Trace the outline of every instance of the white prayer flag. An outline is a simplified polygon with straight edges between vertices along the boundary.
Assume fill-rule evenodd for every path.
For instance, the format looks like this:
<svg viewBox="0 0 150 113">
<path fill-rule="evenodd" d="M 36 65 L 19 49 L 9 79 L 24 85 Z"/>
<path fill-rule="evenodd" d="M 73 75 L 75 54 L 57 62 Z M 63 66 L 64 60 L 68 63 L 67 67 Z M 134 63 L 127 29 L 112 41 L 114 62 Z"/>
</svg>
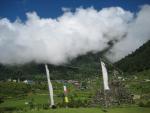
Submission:
<svg viewBox="0 0 150 113">
<path fill-rule="evenodd" d="M 110 89 L 108 83 L 108 75 L 106 67 L 104 62 L 101 61 L 102 72 L 103 78 L 104 90 L 109 90 Z"/>
<path fill-rule="evenodd" d="M 54 106 L 54 102 L 53 93 L 53 89 L 52 84 L 50 80 L 49 70 L 47 64 L 45 64 L 46 72 L 48 82 L 49 94 L 50 94 L 49 97 L 50 95 L 51 107 Z"/>
<path fill-rule="evenodd" d="M 66 86 L 64 84 L 64 92 L 68 91 L 67 90 Z"/>
</svg>

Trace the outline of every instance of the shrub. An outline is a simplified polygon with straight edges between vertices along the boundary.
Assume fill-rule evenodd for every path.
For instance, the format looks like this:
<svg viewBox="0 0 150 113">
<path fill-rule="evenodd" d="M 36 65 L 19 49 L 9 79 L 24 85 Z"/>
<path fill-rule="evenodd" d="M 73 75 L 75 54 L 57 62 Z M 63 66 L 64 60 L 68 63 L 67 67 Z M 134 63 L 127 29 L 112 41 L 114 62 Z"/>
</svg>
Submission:
<svg viewBox="0 0 150 113">
<path fill-rule="evenodd" d="M 139 108 L 140 107 L 144 107 L 144 103 L 142 101 L 138 103 Z"/>
<path fill-rule="evenodd" d="M 4 102 L 4 97 L 0 97 L 0 104 Z"/>
<path fill-rule="evenodd" d="M 148 101 L 145 105 L 145 107 L 150 107 L 150 101 Z"/>
<path fill-rule="evenodd" d="M 139 105 L 138 103 L 139 107 L 150 107 L 150 101 L 148 101 L 148 102 L 144 104 L 143 102 L 139 102 Z"/>
</svg>

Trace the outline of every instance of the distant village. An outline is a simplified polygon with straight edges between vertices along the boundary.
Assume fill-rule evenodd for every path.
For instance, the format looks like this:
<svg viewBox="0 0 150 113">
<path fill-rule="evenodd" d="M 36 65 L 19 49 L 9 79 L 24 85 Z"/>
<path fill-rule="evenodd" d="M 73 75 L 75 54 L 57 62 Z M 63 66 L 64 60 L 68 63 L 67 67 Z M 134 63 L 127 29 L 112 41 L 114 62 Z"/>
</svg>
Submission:
<svg viewBox="0 0 150 113">
<path fill-rule="evenodd" d="M 66 83 L 73 84 L 75 87 L 83 89 L 87 89 L 87 85 L 86 87 L 84 86 L 83 88 L 82 81 L 76 80 L 51 80 L 52 82 L 61 83 Z M 18 79 L 20 78 L 16 79 L 12 79 L 10 78 L 6 80 L 9 82 L 21 83 L 30 84 L 31 85 L 37 83 L 33 80 L 27 80 L 29 79 L 22 80 Z M 137 80 L 138 82 L 138 77 L 136 76 L 131 77 L 133 78 L 121 77 L 123 76 L 119 76 L 116 78 L 120 81 L 126 81 L 130 79 Z M 150 79 L 144 79 L 143 82 L 150 82 Z M 90 84 L 90 82 L 95 82 L 95 80 L 91 80 L 86 82 Z M 95 78 L 98 79 L 98 77 Z M 44 80 L 43 82 L 45 82 Z"/>
<path fill-rule="evenodd" d="M 52 82 L 63 83 L 67 83 L 72 84 L 78 88 L 82 87 L 81 86 L 81 82 L 77 80 L 51 80 Z M 18 79 L 12 79 L 10 78 L 6 80 L 9 82 L 22 83 L 33 85 L 31 84 L 35 84 L 35 81 L 33 80 L 25 80 L 21 81 L 18 77 Z"/>
</svg>

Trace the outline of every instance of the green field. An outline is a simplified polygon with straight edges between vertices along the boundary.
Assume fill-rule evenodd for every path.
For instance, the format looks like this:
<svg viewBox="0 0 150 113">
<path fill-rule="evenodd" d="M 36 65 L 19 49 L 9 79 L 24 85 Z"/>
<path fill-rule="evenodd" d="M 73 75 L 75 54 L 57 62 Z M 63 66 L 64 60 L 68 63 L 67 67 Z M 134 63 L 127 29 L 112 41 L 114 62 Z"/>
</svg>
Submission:
<svg viewBox="0 0 150 113">
<path fill-rule="evenodd" d="M 72 108 L 66 109 L 62 108 L 64 109 L 56 109 L 52 110 L 54 109 L 48 110 L 38 110 L 40 111 L 35 110 L 27 112 L 25 113 L 104 113 L 104 111 L 102 109 L 98 108 Z M 133 107 L 129 107 L 127 108 L 111 108 L 107 110 L 107 113 L 150 113 L 150 108 Z"/>
<path fill-rule="evenodd" d="M 16 107 L 20 108 L 27 107 L 27 105 L 25 105 L 25 102 L 29 102 L 31 99 L 31 97 L 34 101 L 34 103 L 39 104 L 49 103 L 48 102 L 48 97 L 49 99 L 48 95 L 31 95 L 33 96 L 29 96 L 23 99 L 18 99 L 14 98 L 5 100 L 5 102 L 1 104 L 0 103 L 0 108 L 7 107 Z"/>
<path fill-rule="evenodd" d="M 101 109 L 95 107 L 99 106 L 103 106 L 99 104 L 93 105 L 92 101 L 95 95 L 96 95 L 96 91 L 97 89 L 101 89 L 101 81 L 103 80 L 95 79 L 90 79 L 90 83 L 89 81 L 85 81 L 83 82 L 87 82 L 87 89 L 81 89 L 77 87 L 72 84 L 67 84 L 68 91 L 69 105 L 68 103 L 69 108 L 65 110 L 64 98 L 63 85 L 64 84 L 53 81 L 54 91 L 54 95 L 55 105 L 59 108 L 55 110 L 50 109 L 49 111 L 49 93 L 47 89 L 47 82 L 42 82 L 42 84 L 37 84 L 29 85 L 21 83 L 7 82 L 0 82 L 0 95 L 1 99 L 0 108 L 0 113 L 11 112 L 26 113 L 77 113 L 75 112 L 82 113 L 100 113 L 105 112 Z M 126 85 L 126 87 L 129 92 L 131 92 L 131 94 L 135 95 L 134 103 L 130 104 L 126 103 L 119 105 L 112 105 L 113 108 L 109 108 L 108 113 L 150 113 L 150 82 L 145 81 L 147 78 L 149 81 L 149 73 L 150 71 L 145 71 L 142 73 L 138 73 L 134 75 L 134 76 L 138 77 L 136 79 L 132 76 L 130 77 L 126 77 L 126 80 L 121 82 Z M 141 77 L 138 76 L 142 74 L 144 75 Z M 82 108 L 77 108 L 80 107 Z"/>
</svg>

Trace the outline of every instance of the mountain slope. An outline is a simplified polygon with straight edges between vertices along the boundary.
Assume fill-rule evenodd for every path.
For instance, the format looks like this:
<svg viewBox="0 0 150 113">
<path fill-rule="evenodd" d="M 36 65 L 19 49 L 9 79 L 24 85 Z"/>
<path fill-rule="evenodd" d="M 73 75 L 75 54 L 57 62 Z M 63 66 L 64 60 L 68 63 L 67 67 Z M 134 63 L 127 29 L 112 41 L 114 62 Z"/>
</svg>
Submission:
<svg viewBox="0 0 150 113">
<path fill-rule="evenodd" d="M 99 53 L 93 54 L 94 53 L 89 53 L 86 55 L 80 56 L 69 63 L 65 65 L 61 66 L 57 66 L 49 65 L 50 72 L 52 80 L 53 79 L 85 79 L 85 78 L 98 76 L 101 74 L 100 65 L 100 55 L 102 54 L 100 51 Z M 149 41 L 131 54 L 127 56 L 118 62 L 115 63 L 115 66 L 118 67 L 125 72 L 130 73 L 135 72 L 139 72 L 145 70 L 150 69 L 150 41 Z M 8 66 L 0 65 L 0 79 L 4 79 L 13 78 L 18 79 L 16 78 L 25 79 L 33 79 L 37 78 L 43 80 L 41 79 L 46 79 L 45 73 L 45 69 L 44 64 L 36 64 L 32 62 L 32 63 L 27 64 L 19 66 Z M 114 67 L 106 63 L 109 69 L 110 73 L 111 71 Z"/>
<path fill-rule="evenodd" d="M 115 65 L 125 72 L 129 72 L 130 73 L 135 72 L 139 72 L 145 70 L 150 69 L 150 40 L 134 52 L 131 54 L 127 56 L 121 60 L 116 63 L 115 64 Z"/>
<path fill-rule="evenodd" d="M 89 53 L 89 54 L 81 56 L 73 60 L 69 63 L 65 65 L 61 66 L 59 66 L 49 65 L 49 68 L 52 80 L 53 79 L 78 79 L 93 76 L 99 75 L 98 74 L 100 70 L 99 55 L 100 53 L 95 54 L 91 53 Z M 15 79 L 19 78 L 24 79 L 32 79 L 36 77 L 34 76 L 41 76 L 46 78 L 45 73 L 45 69 L 44 64 L 37 64 L 33 62 L 31 63 L 18 66 L 10 66 L 0 65 L 0 79 L 15 78 Z"/>
</svg>

